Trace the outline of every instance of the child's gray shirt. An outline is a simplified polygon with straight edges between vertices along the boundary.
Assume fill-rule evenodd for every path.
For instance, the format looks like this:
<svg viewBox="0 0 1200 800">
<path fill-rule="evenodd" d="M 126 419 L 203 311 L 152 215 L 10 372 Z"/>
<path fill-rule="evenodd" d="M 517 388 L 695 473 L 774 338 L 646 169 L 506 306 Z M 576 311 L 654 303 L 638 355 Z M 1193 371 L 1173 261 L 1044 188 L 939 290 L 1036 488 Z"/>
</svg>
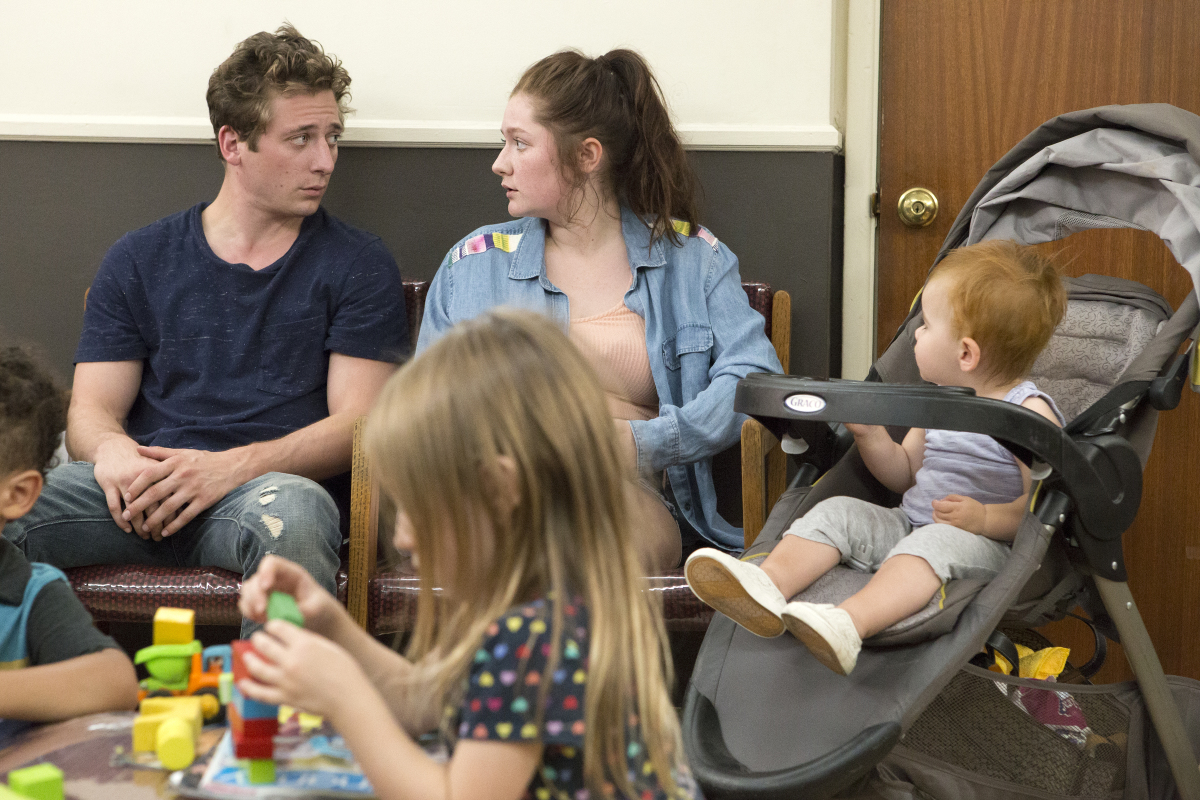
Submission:
<svg viewBox="0 0 1200 800">
<path fill-rule="evenodd" d="M 1017 459 L 993 438 L 983 434 L 927 429 L 925 436 L 924 459 L 916 474 L 914 485 L 905 492 L 901 506 L 914 527 L 933 524 L 932 501 L 954 494 L 972 498 L 986 505 L 1009 503 L 1025 493 Z M 1036 395 L 1048 403 L 1061 425 L 1066 424 L 1063 416 L 1050 396 L 1041 391 L 1030 381 L 1024 381 L 1005 394 L 1004 401 L 1019 404 Z"/>
</svg>

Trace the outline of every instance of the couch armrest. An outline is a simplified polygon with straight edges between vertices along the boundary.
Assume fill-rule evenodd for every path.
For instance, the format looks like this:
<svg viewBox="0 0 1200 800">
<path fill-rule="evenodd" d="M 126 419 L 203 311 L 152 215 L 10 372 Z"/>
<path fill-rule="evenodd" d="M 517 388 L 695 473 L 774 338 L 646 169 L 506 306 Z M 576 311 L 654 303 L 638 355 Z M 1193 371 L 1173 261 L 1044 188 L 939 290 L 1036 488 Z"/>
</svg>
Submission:
<svg viewBox="0 0 1200 800">
<path fill-rule="evenodd" d="M 367 417 L 363 416 L 355 420 L 351 474 L 351 505 L 350 514 L 347 607 L 350 614 L 361 627 L 366 628 L 368 619 L 368 591 L 369 581 L 376 571 L 378 532 L 378 492 L 374 490 L 371 468 L 363 447 L 362 438 Z"/>
<path fill-rule="evenodd" d="M 780 447 L 778 439 L 765 427 L 754 419 L 747 419 L 741 430 L 741 460 L 744 548 L 749 548 L 763 528 L 766 516 L 786 488 L 787 470 L 786 456 Z"/>
</svg>

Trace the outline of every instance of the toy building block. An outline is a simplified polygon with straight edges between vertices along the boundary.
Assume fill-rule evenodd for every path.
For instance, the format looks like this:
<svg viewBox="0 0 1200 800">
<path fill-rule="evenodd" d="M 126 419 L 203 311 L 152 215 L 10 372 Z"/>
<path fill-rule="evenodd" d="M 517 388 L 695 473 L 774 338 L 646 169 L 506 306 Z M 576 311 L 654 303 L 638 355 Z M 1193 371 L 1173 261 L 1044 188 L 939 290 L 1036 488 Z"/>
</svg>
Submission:
<svg viewBox="0 0 1200 800">
<path fill-rule="evenodd" d="M 154 645 L 187 644 L 195 638 L 194 631 L 195 612 L 191 609 L 184 609 L 165 607 L 161 607 L 156 610 L 153 620 L 153 641 Z"/>
<path fill-rule="evenodd" d="M 293 596 L 282 592 L 275 591 L 270 594 L 268 601 L 267 615 L 268 619 L 283 619 L 299 627 L 304 627 L 304 619 Z"/>
<path fill-rule="evenodd" d="M 234 686 L 232 688 L 232 704 L 237 710 L 243 720 L 271 718 L 278 718 L 278 705 L 266 704 L 243 696 L 236 686 L 236 682 L 251 678 L 243 659 L 244 655 L 248 652 L 257 654 L 248 640 L 235 640 L 231 643 L 232 653 Z"/>
<path fill-rule="evenodd" d="M 250 652 L 258 655 L 254 648 L 248 640 L 235 640 L 231 642 L 232 660 L 232 669 L 233 679 L 235 683 L 247 679 L 251 677 L 248 672 L 243 660 L 245 653 Z"/>
<path fill-rule="evenodd" d="M 184 769 L 191 764 L 195 756 L 196 743 L 202 726 L 204 700 L 213 700 L 213 698 L 197 696 L 145 698 L 142 702 L 139 715 L 134 721 L 132 747 L 134 751 L 154 751 L 164 767 L 173 770 Z"/>
<path fill-rule="evenodd" d="M 262 703 L 253 699 L 244 697 L 235 685 L 233 691 L 233 699 L 231 705 L 244 720 L 263 719 L 276 719 L 278 712 L 278 706 Z"/>
<path fill-rule="evenodd" d="M 235 737 L 247 737 L 251 738 L 274 737 L 278 732 L 279 724 L 277 719 L 254 718 L 247 720 L 243 719 L 237 711 L 235 706 L 231 706 L 227 717 L 229 725 Z"/>
<path fill-rule="evenodd" d="M 240 759 L 264 760 L 271 764 L 271 777 L 257 782 L 274 782 L 273 771 L 274 736 L 278 731 L 278 719 L 279 709 L 277 705 L 263 703 L 244 696 L 237 686 L 237 681 L 250 678 L 244 659 L 246 653 L 256 652 L 248 640 L 236 640 L 231 643 L 232 653 L 232 667 L 234 683 L 231 689 L 231 701 L 227 707 L 227 716 L 232 732 L 232 740 L 235 756 Z M 265 767 L 259 766 L 258 770 L 265 773 Z"/>
<path fill-rule="evenodd" d="M 63 772 L 51 763 L 42 763 L 33 766 L 8 772 L 9 788 L 18 795 L 33 800 L 63 800 L 64 796 Z"/>
<path fill-rule="evenodd" d="M 203 722 L 203 698 L 194 696 L 185 696 L 181 697 L 157 697 L 144 699 L 140 706 L 140 714 L 147 715 L 168 714 L 185 718 L 192 724 L 195 735 L 199 735 Z"/>
<path fill-rule="evenodd" d="M 193 744 L 200 733 L 203 718 L 202 701 L 201 697 L 158 697 L 143 699 L 139 714 L 134 721 L 132 737 L 132 749 L 136 752 L 157 751 L 159 746 L 158 738 L 160 727 L 169 720 L 178 719 L 187 724 Z"/>
<path fill-rule="evenodd" d="M 234 702 L 228 706 L 227 715 L 230 724 L 233 749 L 237 758 L 268 759 L 273 758 L 274 748 L 274 737 L 278 730 L 278 715 L 245 718 L 239 708 L 245 708 L 246 704 L 256 702 L 243 698 L 235 686 L 234 691 Z M 276 708 L 261 704 L 264 709 Z"/>
<path fill-rule="evenodd" d="M 196 742 L 189 722 L 184 718 L 171 716 L 164 720 L 157 730 L 155 752 L 161 764 L 168 769 L 173 770 L 184 769 L 191 765 L 195 757 Z"/>
<path fill-rule="evenodd" d="M 218 693 L 219 702 L 223 705 L 229 705 L 232 700 L 232 696 L 234 677 L 233 672 L 222 672 L 219 678 Z"/>
<path fill-rule="evenodd" d="M 219 699 L 215 694 L 206 692 L 190 696 L 198 698 L 201 702 L 202 716 L 205 721 L 210 721 L 215 719 L 221 711 L 221 705 Z"/>
<path fill-rule="evenodd" d="M 0 800 L 28 800 L 27 796 L 19 795 L 2 783 L 0 783 Z"/>
<path fill-rule="evenodd" d="M 246 762 L 245 768 L 249 782 L 253 784 L 273 783 L 275 780 L 275 762 L 271 759 L 251 759 Z"/>
<path fill-rule="evenodd" d="M 274 738 L 245 738 L 232 740 L 235 757 L 242 759 L 273 759 L 274 751 Z"/>
</svg>

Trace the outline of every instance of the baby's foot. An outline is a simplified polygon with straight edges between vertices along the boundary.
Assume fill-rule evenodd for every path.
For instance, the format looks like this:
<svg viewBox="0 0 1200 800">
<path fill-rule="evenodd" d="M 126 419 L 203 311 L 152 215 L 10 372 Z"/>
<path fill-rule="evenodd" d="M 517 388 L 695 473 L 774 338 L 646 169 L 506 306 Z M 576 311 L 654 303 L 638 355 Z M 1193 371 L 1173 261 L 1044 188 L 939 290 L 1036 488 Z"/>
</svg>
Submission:
<svg viewBox="0 0 1200 800">
<path fill-rule="evenodd" d="M 769 638 L 781 635 L 785 629 L 780 614 L 787 603 L 786 599 L 764 571 L 756 565 L 743 561 L 713 548 L 705 548 L 696 551 L 688 558 L 685 567 L 685 577 L 691 589 L 700 600 L 756 635 Z"/>
<path fill-rule="evenodd" d="M 781 613 L 782 620 L 788 631 L 801 641 L 823 665 L 840 674 L 847 675 L 853 670 L 862 645 L 862 641 L 848 612 L 828 604 L 818 604 L 797 601 L 787 604 Z"/>
</svg>

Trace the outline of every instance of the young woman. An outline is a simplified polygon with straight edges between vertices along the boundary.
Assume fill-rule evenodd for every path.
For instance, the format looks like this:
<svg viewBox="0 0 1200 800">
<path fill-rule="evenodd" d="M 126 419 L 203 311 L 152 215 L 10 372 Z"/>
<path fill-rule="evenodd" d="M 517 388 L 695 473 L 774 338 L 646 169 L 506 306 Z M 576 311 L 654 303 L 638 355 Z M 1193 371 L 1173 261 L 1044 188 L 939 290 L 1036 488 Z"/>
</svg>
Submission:
<svg viewBox="0 0 1200 800">
<path fill-rule="evenodd" d="M 381 645 L 355 624 L 341 605 L 298 566 L 270 555 L 244 585 L 240 608 L 248 618 L 262 622 L 271 590 L 293 593 L 305 618 L 305 629 L 273 620 L 251 639 L 262 658 L 245 657 L 253 679 L 238 683 L 245 696 L 271 703 L 286 703 L 326 717 L 342 734 L 380 798 L 478 798 L 483 800 L 695 797 L 695 790 L 683 761 L 679 727 L 667 690 L 671 667 L 661 615 L 644 590 L 625 497 L 617 443 L 596 376 L 586 361 L 550 321 L 533 313 L 510 310 L 489 313 L 450 332 L 390 379 L 369 419 L 366 444 L 383 488 L 399 507 L 394 544 L 412 552 L 421 578 L 417 620 L 407 660 Z M 439 727 L 455 745 L 448 764 L 435 763 L 410 737 Z"/>
<path fill-rule="evenodd" d="M 741 547 L 742 533 L 717 515 L 710 458 L 737 440 L 742 417 L 732 410 L 736 381 L 748 373 L 781 371 L 759 315 L 751 309 L 741 285 L 736 257 L 697 221 L 697 182 L 648 65 L 636 52 L 615 50 L 593 60 L 573 51 L 555 53 L 530 67 L 513 90 L 501 124 L 504 146 L 493 167 L 507 196 L 509 214 L 523 219 L 479 229 L 449 251 L 430 287 L 417 349 L 423 351 L 455 324 L 499 304 L 534 309 L 556 320 L 586 355 L 600 376 L 629 475 L 640 546 L 649 569 L 676 566 L 682 554 L 681 529 L 690 546 L 704 541 L 726 548 Z"/>
</svg>

